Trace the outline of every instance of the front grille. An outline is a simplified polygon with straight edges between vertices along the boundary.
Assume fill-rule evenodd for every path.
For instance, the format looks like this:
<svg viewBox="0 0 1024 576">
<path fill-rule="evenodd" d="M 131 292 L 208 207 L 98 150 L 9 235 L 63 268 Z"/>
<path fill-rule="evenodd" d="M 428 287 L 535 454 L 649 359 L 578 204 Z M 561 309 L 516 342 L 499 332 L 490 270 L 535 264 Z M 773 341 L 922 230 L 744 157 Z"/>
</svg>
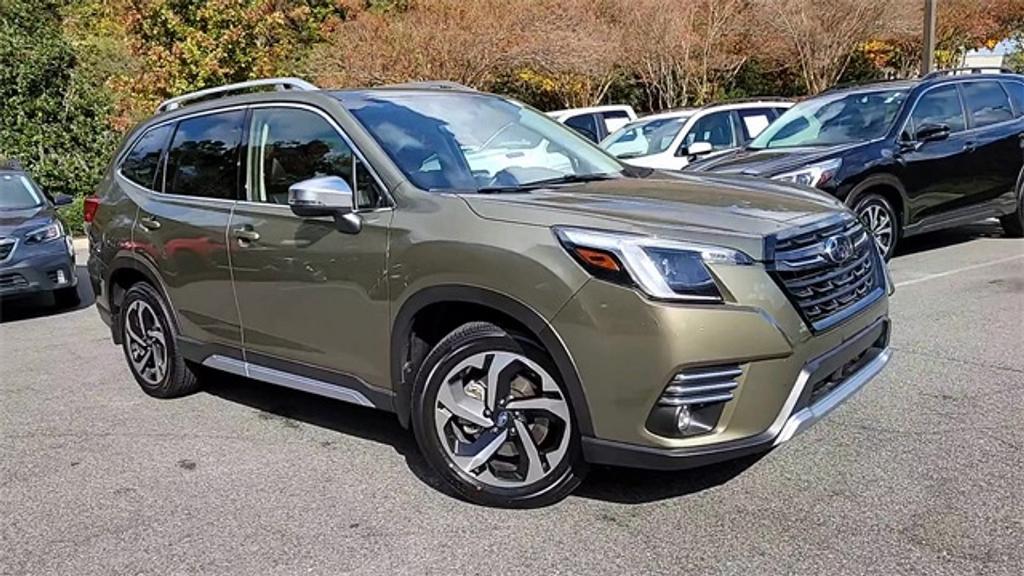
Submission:
<svg viewBox="0 0 1024 576">
<path fill-rule="evenodd" d="M 880 296 L 884 290 L 884 279 L 881 262 L 872 238 L 856 219 L 848 214 L 809 230 L 803 229 L 776 238 L 769 251 L 771 269 L 776 279 L 811 327 L 816 330 L 824 330 L 840 322 Z M 844 243 L 848 253 L 843 259 Z"/>
<path fill-rule="evenodd" d="M 12 238 L 0 238 L 0 262 L 7 260 L 12 254 L 14 250 L 16 244 L 16 240 Z"/>
<path fill-rule="evenodd" d="M 8 288 L 24 286 L 28 284 L 27 280 L 20 274 L 14 273 L 0 275 L 0 288 Z"/>
</svg>

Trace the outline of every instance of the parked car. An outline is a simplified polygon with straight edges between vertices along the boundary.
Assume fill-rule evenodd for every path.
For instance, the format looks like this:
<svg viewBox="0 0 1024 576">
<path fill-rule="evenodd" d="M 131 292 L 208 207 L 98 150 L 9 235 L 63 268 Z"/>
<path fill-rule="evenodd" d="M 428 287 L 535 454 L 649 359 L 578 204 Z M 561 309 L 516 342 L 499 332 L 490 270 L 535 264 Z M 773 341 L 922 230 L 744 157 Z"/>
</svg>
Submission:
<svg viewBox="0 0 1024 576">
<path fill-rule="evenodd" d="M 1024 76 L 1008 73 L 961 75 L 958 70 L 933 73 L 919 80 L 881 83 L 833 90 L 794 106 L 745 148 L 689 166 L 692 171 L 743 174 L 794 182 L 824 190 L 850 205 L 874 234 L 887 259 L 903 237 L 998 216 L 1007 234 L 1018 238 L 1024 233 L 1023 200 L 1024 176 Z"/>
<path fill-rule="evenodd" d="M 198 365 L 397 414 L 440 477 L 467 499 L 489 505 L 530 506 L 553 502 L 574 490 L 590 462 L 672 470 L 769 450 L 826 415 L 880 371 L 889 359 L 888 276 L 877 248 L 853 214 L 832 198 L 785 183 L 715 176 L 687 176 L 625 166 L 573 131 L 514 101 L 465 89 L 422 86 L 326 92 L 297 79 L 269 79 L 187 95 L 168 102 L 129 135 L 89 204 L 90 274 L 100 312 L 142 390 L 159 398 L 196 391 Z M 511 133 L 542 142 L 543 153 L 480 155 L 496 135 Z M 267 85 L 291 90 L 252 92 Z"/>
<path fill-rule="evenodd" d="M 594 142 L 599 142 L 609 134 L 617 130 L 626 124 L 637 119 L 637 115 L 632 107 L 627 105 L 606 105 L 593 107 L 568 109 L 547 112 L 547 115 L 572 128 Z"/>
<path fill-rule="evenodd" d="M 72 203 L 72 197 L 64 195 L 52 197 L 41 189 L 19 163 L 11 161 L 0 162 L 0 297 L 4 299 L 50 293 L 58 306 L 69 306 L 79 303 L 74 250 L 71 237 L 57 212 L 57 207 Z"/>
<path fill-rule="evenodd" d="M 678 171 L 699 157 L 715 152 L 733 149 L 747 144 L 793 104 L 785 101 L 754 100 L 715 104 L 699 108 L 682 109 L 646 116 L 619 129 L 600 142 L 601 147 L 621 160 L 636 166 Z"/>
</svg>

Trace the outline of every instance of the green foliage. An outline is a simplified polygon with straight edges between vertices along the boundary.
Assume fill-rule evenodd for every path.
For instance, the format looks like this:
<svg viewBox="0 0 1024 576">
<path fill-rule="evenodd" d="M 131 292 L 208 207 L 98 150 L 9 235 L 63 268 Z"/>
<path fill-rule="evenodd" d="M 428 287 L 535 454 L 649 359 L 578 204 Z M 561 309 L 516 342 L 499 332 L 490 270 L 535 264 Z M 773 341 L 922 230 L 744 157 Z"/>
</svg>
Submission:
<svg viewBox="0 0 1024 576">
<path fill-rule="evenodd" d="M 61 11 L 64 3 L 56 0 L 0 0 L 0 157 L 18 158 L 47 192 L 80 196 L 91 191 L 100 178 L 114 143 L 115 136 L 108 123 L 111 112 L 110 96 L 103 86 L 84 77 L 77 68 L 78 60 L 73 48 L 63 33 Z"/>
<path fill-rule="evenodd" d="M 85 196 L 76 196 L 73 203 L 59 208 L 58 211 L 63 221 L 74 235 L 79 235 L 84 234 L 84 220 L 83 213 Z"/>
<path fill-rule="evenodd" d="M 1015 40 L 1012 48 L 1005 58 L 1004 65 L 1014 71 L 1020 74 L 1024 74 L 1024 33 L 1020 33 Z"/>
</svg>

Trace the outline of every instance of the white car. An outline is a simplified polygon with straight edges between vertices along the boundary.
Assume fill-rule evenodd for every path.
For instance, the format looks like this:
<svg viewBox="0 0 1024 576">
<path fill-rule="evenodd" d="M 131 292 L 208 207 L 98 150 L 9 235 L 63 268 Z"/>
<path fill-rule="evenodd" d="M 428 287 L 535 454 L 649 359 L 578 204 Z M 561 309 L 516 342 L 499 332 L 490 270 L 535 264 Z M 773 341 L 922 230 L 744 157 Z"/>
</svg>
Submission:
<svg viewBox="0 0 1024 576">
<path fill-rule="evenodd" d="M 638 116 L 631 106 L 625 105 L 605 105 L 593 107 L 568 109 L 547 112 L 548 116 L 574 129 L 595 142 L 599 142 L 604 138 L 629 123 L 636 120 Z"/>
<path fill-rule="evenodd" d="M 624 126 L 604 139 L 600 144 L 605 150 L 629 164 L 642 167 L 671 170 L 681 170 L 698 156 L 739 147 L 746 145 L 787 109 L 793 105 L 789 101 L 757 100 L 716 104 L 698 108 L 677 110 L 646 116 Z"/>
</svg>

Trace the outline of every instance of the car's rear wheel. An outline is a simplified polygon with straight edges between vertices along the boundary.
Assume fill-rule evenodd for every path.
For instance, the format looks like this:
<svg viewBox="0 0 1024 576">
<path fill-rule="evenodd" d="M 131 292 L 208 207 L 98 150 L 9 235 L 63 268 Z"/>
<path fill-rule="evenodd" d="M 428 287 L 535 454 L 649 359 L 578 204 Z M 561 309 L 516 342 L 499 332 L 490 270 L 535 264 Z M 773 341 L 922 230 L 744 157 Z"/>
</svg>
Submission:
<svg viewBox="0 0 1024 576">
<path fill-rule="evenodd" d="M 170 398 L 190 394 L 199 388 L 198 379 L 178 350 L 176 343 L 177 334 L 166 306 L 158 292 L 146 283 L 140 282 L 132 286 L 126 293 L 121 307 L 120 322 L 122 345 L 130 370 L 143 391 L 152 396 L 160 398 Z"/>
<path fill-rule="evenodd" d="M 891 204 L 885 197 L 878 194 L 868 194 L 858 199 L 854 207 L 854 211 L 863 224 L 874 237 L 881 253 L 887 261 L 893 256 L 900 235 L 899 220 Z"/>
<path fill-rule="evenodd" d="M 1000 217 L 1000 222 L 1004 230 L 1005 235 L 1016 238 L 1024 237 L 1024 182 L 1022 182 L 1018 194 L 1017 212 Z"/>
<path fill-rule="evenodd" d="M 568 396 L 547 353 L 532 341 L 511 335 L 494 324 L 475 322 L 461 326 L 438 343 L 423 362 L 417 377 L 412 418 L 415 435 L 424 456 L 446 483 L 468 500 L 485 505 L 508 507 L 534 507 L 553 503 L 565 497 L 579 484 L 585 472 L 580 454 L 579 441 Z"/>
</svg>

